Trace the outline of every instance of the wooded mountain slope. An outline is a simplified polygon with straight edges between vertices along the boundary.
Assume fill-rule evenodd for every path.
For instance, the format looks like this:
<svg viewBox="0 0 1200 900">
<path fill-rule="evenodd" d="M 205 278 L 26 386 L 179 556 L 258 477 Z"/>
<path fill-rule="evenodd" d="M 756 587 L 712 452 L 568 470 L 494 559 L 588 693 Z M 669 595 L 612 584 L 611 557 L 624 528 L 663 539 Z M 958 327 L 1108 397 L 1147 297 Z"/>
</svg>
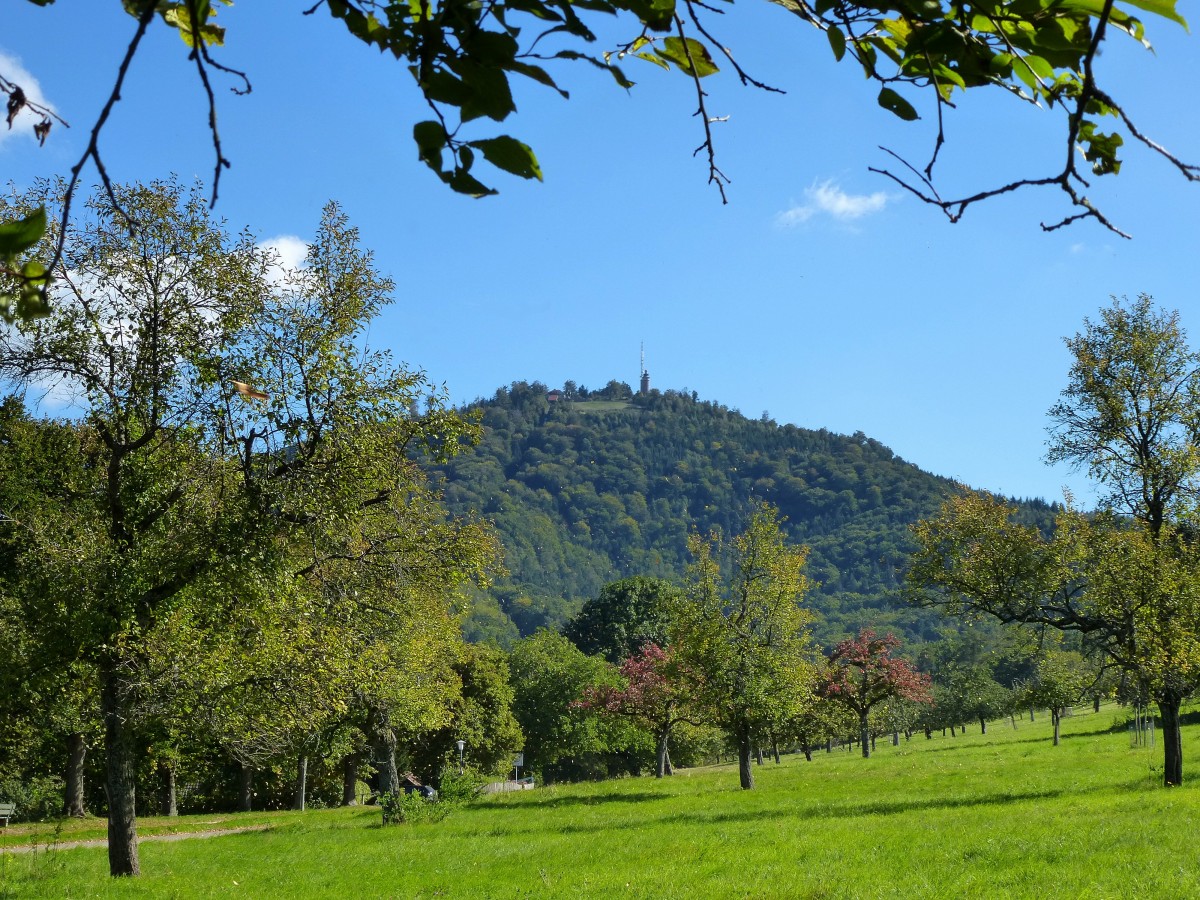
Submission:
<svg viewBox="0 0 1200 900">
<path fill-rule="evenodd" d="M 504 544 L 509 575 L 477 600 L 465 630 L 472 639 L 492 638 L 505 643 L 542 625 L 558 627 L 607 582 L 637 574 L 677 579 L 687 564 L 686 537 L 690 529 L 740 533 L 756 500 L 773 503 L 784 513 L 790 538 L 811 548 L 807 574 L 816 584 L 810 595 L 818 639 L 825 645 L 864 625 L 894 629 L 912 641 L 934 639 L 942 623 L 938 613 L 908 608 L 898 596 L 911 541 L 907 526 L 932 513 L 955 488 L 953 481 L 926 473 L 861 433 L 849 436 L 777 424 L 766 416 L 750 420 L 737 411 L 677 390 L 637 395 L 616 381 L 593 393 L 569 383 L 552 398 L 545 384 L 517 382 L 470 406 L 480 411 L 485 432 L 481 443 L 441 468 L 447 504 L 454 513 L 476 512 L 494 523 Z M 1032 520 L 1049 525 L 1054 508 L 1038 500 L 1024 504 Z"/>
</svg>

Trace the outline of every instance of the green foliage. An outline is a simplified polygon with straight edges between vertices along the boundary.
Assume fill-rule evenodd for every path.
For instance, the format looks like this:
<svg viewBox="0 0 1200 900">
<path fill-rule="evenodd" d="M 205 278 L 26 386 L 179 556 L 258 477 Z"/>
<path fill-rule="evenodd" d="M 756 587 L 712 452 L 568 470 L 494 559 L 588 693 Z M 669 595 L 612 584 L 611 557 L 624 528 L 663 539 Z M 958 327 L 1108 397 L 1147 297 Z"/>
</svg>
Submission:
<svg viewBox="0 0 1200 900">
<path fill-rule="evenodd" d="M 597 597 L 586 602 L 578 614 L 563 626 L 562 633 L 586 654 L 602 656 L 614 666 L 637 654 L 650 643 L 664 648 L 669 642 L 672 612 L 677 608 L 680 593 L 678 588 L 665 580 L 634 576 L 604 586 Z"/>
<path fill-rule="evenodd" d="M 387 4 L 366 0 L 329 0 L 324 5 L 352 36 L 405 64 L 438 118 L 421 124 L 414 133 L 421 157 L 452 190 L 478 197 L 496 192 L 472 175 L 475 148 L 496 168 L 523 178 L 542 178 L 533 150 L 510 135 L 472 140 L 459 137 L 460 126 L 480 117 L 503 123 L 515 109 L 513 81 L 531 81 L 568 96 L 541 62 L 581 61 L 609 72 L 620 86 L 633 86 L 617 63 L 631 56 L 677 70 L 693 80 L 717 74 L 716 55 L 730 55 L 709 29 L 717 27 L 707 19 L 719 11 L 690 6 L 678 8 L 674 0 L 506 0 L 481 7 L 467 0 L 443 0 L 429 5 Z M 892 85 L 930 91 L 939 103 L 951 104 L 956 93 L 997 84 L 1026 101 L 1067 109 L 1069 122 L 1096 175 L 1119 172 L 1121 135 L 1100 133 L 1098 120 L 1121 113 L 1112 97 L 1097 88 L 1091 63 L 1098 43 L 1109 24 L 1149 47 L 1142 22 L 1122 7 L 1092 2 L 1033 2 L 1016 9 L 959 5 L 939 0 L 902 0 L 884 7 L 843 0 L 775 0 L 780 6 L 826 34 L 835 59 L 851 56 L 868 76 L 884 85 L 878 103 L 906 121 L 919 117 L 914 107 Z M 224 31 L 208 21 L 215 14 L 210 1 L 197 4 L 159 3 L 159 13 L 191 46 L 196 21 L 205 44 L 220 44 Z M 586 19 L 615 15 L 635 36 L 617 50 L 595 54 L 589 47 L 598 39 Z M 1171 0 L 1135 0 L 1130 6 L 1186 26 Z M 684 35 L 685 18 L 704 39 Z M 142 7 L 126 2 L 130 13 L 139 14 Z M 744 84 L 745 72 L 733 65 Z"/>
<path fill-rule="evenodd" d="M 21 218 L 0 221 L 0 316 L 11 325 L 16 319 L 29 320 L 45 315 L 48 309 L 47 296 L 50 275 L 45 265 L 33 258 L 22 259 L 22 255 L 38 246 L 46 234 L 47 226 L 45 207 L 41 205 Z"/>
<path fill-rule="evenodd" d="M 727 543 L 719 534 L 693 535 L 689 543 L 693 558 L 673 628 L 672 645 L 680 662 L 696 679 L 692 696 L 712 722 L 726 729 L 739 748 L 742 788 L 754 787 L 748 761 L 754 736 L 765 736 L 777 725 L 795 718 L 811 696 L 815 683 L 808 613 L 800 605 L 809 582 L 803 572 L 808 549 L 786 545 L 777 510 L 763 504 L 754 512 L 745 530 Z M 719 560 L 729 553 L 729 576 L 723 576 Z"/>
<path fill-rule="evenodd" d="M 464 759 L 473 771 L 491 775 L 503 774 L 510 770 L 512 756 L 523 747 L 524 737 L 513 710 L 515 695 L 507 659 L 503 651 L 483 645 L 469 645 L 461 647 L 459 659 L 454 662 L 453 670 L 462 687 L 456 699 L 447 704 L 445 720 L 437 728 L 407 732 L 402 729 L 400 740 L 414 770 L 428 782 L 435 783 L 445 799 L 447 777 L 457 771 L 458 757 L 455 741 L 464 740 Z"/>
<path fill-rule="evenodd" d="M 651 745 L 647 736 L 638 733 L 623 721 L 609 719 L 581 704 L 587 690 L 618 685 L 617 671 L 602 659 L 585 655 L 563 636 L 543 630 L 514 644 L 509 661 L 515 694 L 514 712 L 525 737 L 525 766 L 546 781 L 571 780 L 614 775 L 632 768 L 625 752 L 640 740 L 643 754 L 648 757 Z"/>
<path fill-rule="evenodd" d="M 219 743 L 243 762 L 256 765 L 301 752 L 363 698 L 410 730 L 439 727 L 459 686 L 450 668 L 457 649 L 462 585 L 484 582 L 496 549 L 485 527 L 448 516 L 412 457 L 427 453 L 443 461 L 474 434 L 470 423 L 447 411 L 425 380 L 365 345 L 365 332 L 392 292 L 337 206 L 327 206 L 303 267 L 272 280 L 273 259 L 247 234 L 232 236 L 211 218 L 204 198 L 169 181 L 99 192 L 66 236 L 64 291 L 48 316 L 0 333 L 0 373 L 20 385 L 55 377 L 77 393 L 84 413 L 68 427 L 42 426 L 0 470 L 0 498 L 22 517 L 7 517 L 0 549 L 14 566 L 5 573 L 34 663 L 63 671 L 72 663 L 96 679 L 100 698 L 114 845 L 132 845 L 137 752 L 150 736 L 171 743 L 186 733 Z M 137 874 L 136 851 L 113 854 L 114 874 Z M 132 237 L 123 227 L 126 214 L 140 223 Z M 425 399 L 426 415 L 410 414 L 417 398 Z M 10 435 L 22 429 L 7 406 Z M 35 205 L 20 197 L 4 209 Z"/>
<path fill-rule="evenodd" d="M 1196 412 L 1200 391 L 1200 356 L 1189 348 L 1177 314 L 1156 309 L 1148 295 L 1131 302 L 1114 299 L 1101 318 L 1065 342 L 1074 358 L 1062 399 L 1051 409 L 1051 458 L 1085 466 L 1107 493 L 1098 512 L 1090 516 L 1069 508 L 1058 515 L 1056 532 L 1050 536 L 1015 520 L 1009 505 L 984 495 L 953 497 L 938 516 L 917 526 L 918 551 L 909 575 L 914 600 L 957 612 L 988 614 L 1004 621 L 1077 632 L 1131 676 L 1158 704 L 1164 720 L 1164 780 L 1169 785 L 1182 782 L 1179 702 L 1200 684 L 1200 558 L 1194 539 L 1193 515 L 1200 485 L 1200 420 Z"/>
<path fill-rule="evenodd" d="M 403 824 L 416 822 L 439 821 L 448 814 L 450 807 L 434 799 L 425 799 L 416 791 L 409 793 L 401 791 L 396 793 L 388 792 L 379 796 L 378 802 L 381 812 L 383 825 Z"/>
</svg>

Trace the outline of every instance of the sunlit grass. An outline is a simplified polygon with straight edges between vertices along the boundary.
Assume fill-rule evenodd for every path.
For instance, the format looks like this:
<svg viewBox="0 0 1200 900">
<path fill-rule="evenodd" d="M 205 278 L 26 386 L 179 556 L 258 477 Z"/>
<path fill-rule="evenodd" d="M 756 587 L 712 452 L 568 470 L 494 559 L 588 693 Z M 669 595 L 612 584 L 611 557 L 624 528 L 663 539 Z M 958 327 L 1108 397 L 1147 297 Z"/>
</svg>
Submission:
<svg viewBox="0 0 1200 900">
<path fill-rule="evenodd" d="M 108 880 L 104 849 L 66 850 L 0 859 L 0 896 L 109 897 L 469 897 L 616 896 L 668 898 L 785 897 L 1045 897 L 1200 896 L 1200 854 L 1194 840 L 1200 794 L 1189 785 L 1168 791 L 1160 787 L 1160 750 L 1132 749 L 1127 733 L 1108 729 L 1125 712 L 1110 709 L 1066 719 L 1062 747 L 1051 747 L 1048 722 L 991 723 L 988 735 L 917 737 L 894 748 L 882 740 L 870 761 L 848 752 L 819 753 L 811 764 L 798 755 L 757 768 L 758 788 L 740 792 L 732 766 L 690 770 L 660 782 L 649 778 L 547 788 L 490 797 L 437 823 L 382 827 L 373 808 L 226 818 L 226 826 L 269 823 L 272 830 L 204 840 L 143 844 L 141 880 Z M 1200 726 L 1185 729 L 1185 765 L 1200 766 Z M 180 830 L 203 826 L 212 816 L 173 821 Z"/>
</svg>

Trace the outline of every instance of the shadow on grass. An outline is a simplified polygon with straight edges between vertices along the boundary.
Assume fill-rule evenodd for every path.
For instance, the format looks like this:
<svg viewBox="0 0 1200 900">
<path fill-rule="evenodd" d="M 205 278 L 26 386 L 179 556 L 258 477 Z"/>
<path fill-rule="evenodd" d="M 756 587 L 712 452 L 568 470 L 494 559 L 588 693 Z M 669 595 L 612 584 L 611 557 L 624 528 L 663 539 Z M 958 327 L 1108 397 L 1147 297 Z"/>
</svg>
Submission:
<svg viewBox="0 0 1200 900">
<path fill-rule="evenodd" d="M 592 806 L 606 806 L 625 803 L 638 804 L 659 800 L 668 799 L 671 795 L 664 793 L 637 792 L 633 793 L 621 793 L 585 796 L 557 796 L 549 798 L 530 797 L 519 805 L 546 809 Z"/>
<path fill-rule="evenodd" d="M 994 741 L 988 740 L 991 736 L 974 733 L 968 737 L 982 737 L 984 741 L 969 743 L 958 737 L 939 739 L 946 741 L 940 746 L 931 746 L 926 741 L 920 748 L 922 753 L 935 753 L 956 750 L 986 748 L 990 746 L 997 747 L 1019 744 L 1052 744 L 1052 737 L 1048 735 L 1040 737 L 1020 737 Z M 1064 731 L 1060 737 L 1061 742 L 1065 743 L 1077 738 L 1117 733 L 1127 730 L 1127 725 L 1123 724 L 1119 726 L 1099 727 L 1092 729 Z M 915 745 L 918 738 L 914 737 L 913 744 Z"/>
<path fill-rule="evenodd" d="M 1066 795 L 1067 791 L 1059 789 L 1023 792 L 1002 792 L 966 798 L 915 798 L 903 800 L 882 799 L 840 804 L 822 804 L 809 807 L 795 807 L 713 813 L 687 812 L 646 818 L 638 824 L 648 826 L 664 824 L 706 827 L 723 824 L 744 824 L 767 820 L 779 821 L 788 820 L 810 821 L 865 816 L 895 816 L 928 811 L 961 809 L 983 806 L 1002 806 L 1008 804 L 1053 799 Z M 556 824 L 546 829 L 563 834 L 601 833 L 628 826 L 629 822 L 612 822 L 603 824 Z M 506 834 L 523 833 L 539 833 L 544 829 L 530 828 L 505 829 Z M 1072 796 L 1087 793 L 1089 789 L 1071 789 Z M 660 795 L 648 795 L 660 800 Z M 638 795 L 628 795 L 631 800 Z"/>
</svg>

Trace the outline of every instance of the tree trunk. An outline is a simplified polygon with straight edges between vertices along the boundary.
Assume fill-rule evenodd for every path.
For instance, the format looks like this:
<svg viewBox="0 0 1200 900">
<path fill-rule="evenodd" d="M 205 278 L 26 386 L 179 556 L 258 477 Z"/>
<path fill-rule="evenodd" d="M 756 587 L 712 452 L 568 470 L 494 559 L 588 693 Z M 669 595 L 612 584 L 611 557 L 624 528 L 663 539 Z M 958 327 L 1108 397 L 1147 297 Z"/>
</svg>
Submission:
<svg viewBox="0 0 1200 900">
<path fill-rule="evenodd" d="M 743 790 L 751 790 L 754 786 L 754 778 L 751 763 L 753 751 L 752 736 L 748 726 L 740 726 L 737 730 L 737 737 L 740 785 Z"/>
<path fill-rule="evenodd" d="M 107 833 L 110 876 L 137 876 L 140 872 L 136 826 L 136 781 L 133 751 L 128 730 L 129 712 L 126 707 L 122 684 L 116 672 L 106 666 L 101 668 L 101 710 L 105 731 L 106 788 L 109 812 Z"/>
<path fill-rule="evenodd" d="M 174 765 L 167 763 L 160 769 L 160 815 L 168 817 L 178 817 L 176 774 Z"/>
<path fill-rule="evenodd" d="M 892 732 L 892 746 L 899 746 L 900 740 L 899 730 Z"/>
<path fill-rule="evenodd" d="M 376 770 L 373 781 L 376 794 L 398 793 L 399 788 L 399 775 L 395 757 L 397 740 L 393 730 L 388 724 L 381 724 L 375 729 L 372 742 L 373 752 L 373 764 Z"/>
<path fill-rule="evenodd" d="M 949 728 L 951 737 L 955 737 L 956 735 L 956 726 L 954 725 L 950 725 Z"/>
<path fill-rule="evenodd" d="M 771 750 L 773 755 L 774 761 L 777 765 L 781 763 L 781 759 L 778 741 L 775 737 L 772 737 L 771 746 Z"/>
<path fill-rule="evenodd" d="M 247 764 L 243 762 L 241 768 L 239 790 L 239 799 L 238 810 L 244 812 L 250 812 L 252 808 L 253 790 L 253 781 L 254 769 Z"/>
<path fill-rule="evenodd" d="M 764 764 L 764 757 L 763 750 L 761 746 L 755 746 L 755 758 L 756 764 L 760 766 Z"/>
<path fill-rule="evenodd" d="M 359 768 L 361 757 L 359 753 L 351 753 L 343 758 L 343 790 L 341 806 L 357 806 L 357 787 Z"/>
<path fill-rule="evenodd" d="M 666 754 L 665 765 L 665 774 L 669 776 L 673 774 L 673 768 L 669 752 L 669 746 Z"/>
<path fill-rule="evenodd" d="M 1034 707 L 1031 705 L 1029 708 L 1030 719 L 1031 723 L 1035 721 L 1034 712 Z"/>
<path fill-rule="evenodd" d="M 924 733 L 927 740 L 932 740 L 932 728 L 927 725 L 924 728 Z"/>
<path fill-rule="evenodd" d="M 662 778 L 667 774 L 669 730 L 663 729 L 658 733 L 658 739 L 656 769 L 656 778 Z"/>
<path fill-rule="evenodd" d="M 1156 698 L 1162 720 L 1162 731 L 1164 750 L 1164 786 L 1182 786 L 1183 780 L 1180 710 L 1181 698 L 1177 692 L 1165 691 Z"/>
<path fill-rule="evenodd" d="M 869 758 L 870 754 L 868 719 L 868 714 L 866 710 L 859 712 L 859 734 L 861 746 L 862 758 Z"/>
<path fill-rule="evenodd" d="M 308 758 L 305 753 L 301 753 L 298 758 L 297 765 L 296 781 L 292 805 L 292 810 L 304 811 L 306 806 L 306 789 Z"/>
<path fill-rule="evenodd" d="M 979 720 L 981 727 L 981 734 L 986 734 L 986 721 L 984 717 L 980 715 Z"/>
<path fill-rule="evenodd" d="M 1053 746 L 1060 746 L 1060 733 L 1061 713 L 1059 708 L 1051 708 L 1051 712 L 1053 731 Z"/>
<path fill-rule="evenodd" d="M 87 817 L 85 802 L 84 765 L 88 748 L 85 737 L 82 733 L 73 733 L 67 737 L 68 761 L 66 774 L 63 813 L 64 817 Z"/>
</svg>

